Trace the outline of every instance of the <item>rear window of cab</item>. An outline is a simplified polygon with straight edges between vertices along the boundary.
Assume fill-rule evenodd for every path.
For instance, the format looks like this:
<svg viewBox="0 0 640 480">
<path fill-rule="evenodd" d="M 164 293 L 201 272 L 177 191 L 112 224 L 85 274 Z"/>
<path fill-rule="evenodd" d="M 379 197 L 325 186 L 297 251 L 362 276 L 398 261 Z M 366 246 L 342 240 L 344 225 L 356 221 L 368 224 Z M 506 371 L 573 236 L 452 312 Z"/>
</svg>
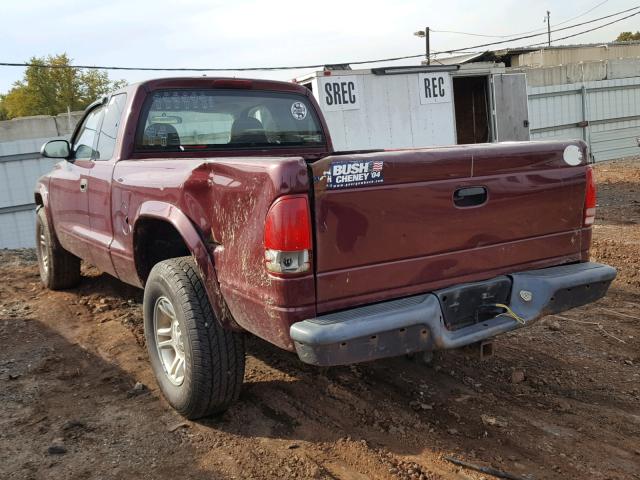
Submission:
<svg viewBox="0 0 640 480">
<path fill-rule="evenodd" d="M 325 140 L 319 120 L 313 107 L 305 96 L 292 93 L 238 90 L 210 89 L 155 90 L 146 100 L 140 118 L 136 134 L 136 151 L 181 151 L 201 149 L 213 149 L 217 150 L 250 148 L 316 147 L 324 145 Z"/>
</svg>

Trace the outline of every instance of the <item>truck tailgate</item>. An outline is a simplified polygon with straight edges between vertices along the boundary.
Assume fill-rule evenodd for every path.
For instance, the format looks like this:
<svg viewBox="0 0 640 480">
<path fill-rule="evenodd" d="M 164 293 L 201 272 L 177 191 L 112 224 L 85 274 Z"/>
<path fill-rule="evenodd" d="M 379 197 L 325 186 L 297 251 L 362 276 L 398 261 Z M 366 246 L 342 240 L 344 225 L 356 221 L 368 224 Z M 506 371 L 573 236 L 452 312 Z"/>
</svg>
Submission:
<svg viewBox="0 0 640 480">
<path fill-rule="evenodd" d="M 314 181 L 315 260 L 317 279 L 317 310 L 323 312 L 414 294 L 464 282 L 480 280 L 502 274 L 581 260 L 583 252 L 582 224 L 585 187 L 586 145 L 581 142 L 526 142 L 341 155 L 326 157 L 311 165 Z"/>
</svg>

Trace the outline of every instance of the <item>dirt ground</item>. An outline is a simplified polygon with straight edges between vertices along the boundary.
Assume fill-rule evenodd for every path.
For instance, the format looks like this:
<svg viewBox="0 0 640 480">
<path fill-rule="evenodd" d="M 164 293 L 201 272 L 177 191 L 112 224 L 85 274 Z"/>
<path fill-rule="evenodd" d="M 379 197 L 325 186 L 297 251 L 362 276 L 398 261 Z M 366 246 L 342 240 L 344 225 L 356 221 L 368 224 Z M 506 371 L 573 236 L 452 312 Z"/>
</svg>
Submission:
<svg viewBox="0 0 640 480">
<path fill-rule="evenodd" d="M 304 365 L 294 356 L 254 338 L 249 339 L 245 387 L 239 402 L 222 416 L 191 423 L 181 418 L 163 401 L 149 368 L 141 326 L 141 293 L 89 267 L 79 289 L 52 293 L 41 288 L 33 251 L 0 251 L 0 479 L 338 478 L 343 479 L 471 479 L 494 478 L 447 462 L 447 455 L 530 479 L 640 479 L 640 160 L 598 164 L 599 204 L 592 257 L 616 266 L 620 274 L 606 298 L 593 305 L 545 318 L 532 327 L 497 338 L 495 356 L 482 362 L 468 351 L 446 352 L 430 367 L 402 358 L 349 367 L 321 369 Z"/>
</svg>

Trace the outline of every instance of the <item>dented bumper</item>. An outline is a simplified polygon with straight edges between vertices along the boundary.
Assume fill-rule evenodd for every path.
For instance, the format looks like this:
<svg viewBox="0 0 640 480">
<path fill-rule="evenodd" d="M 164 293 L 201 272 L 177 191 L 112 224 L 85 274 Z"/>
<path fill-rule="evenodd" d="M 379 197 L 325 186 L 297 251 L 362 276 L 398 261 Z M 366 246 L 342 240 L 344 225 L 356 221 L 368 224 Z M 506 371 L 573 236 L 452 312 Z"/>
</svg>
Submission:
<svg viewBox="0 0 640 480">
<path fill-rule="evenodd" d="M 325 366 L 350 364 L 421 351 L 456 348 L 475 343 L 505 332 L 530 324 L 544 315 L 556 313 L 593 302 L 604 296 L 616 274 L 616 269 L 606 265 L 589 262 L 515 273 L 501 278 L 507 278 L 511 285 L 508 305 L 523 323 L 503 314 L 487 319 L 481 319 L 474 323 L 454 330 L 446 326 L 441 292 L 433 292 L 356 308 L 321 316 L 296 323 L 291 326 L 290 334 L 300 359 L 306 363 Z M 466 291 L 477 284 L 466 284 L 446 289 L 448 294 Z"/>
</svg>

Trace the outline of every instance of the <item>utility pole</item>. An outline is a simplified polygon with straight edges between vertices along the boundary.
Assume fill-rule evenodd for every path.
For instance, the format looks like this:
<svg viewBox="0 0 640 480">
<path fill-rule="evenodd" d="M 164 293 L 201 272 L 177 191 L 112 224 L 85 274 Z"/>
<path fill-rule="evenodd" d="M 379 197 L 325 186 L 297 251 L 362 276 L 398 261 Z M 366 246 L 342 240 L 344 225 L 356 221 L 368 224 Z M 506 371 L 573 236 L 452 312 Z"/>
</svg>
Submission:
<svg viewBox="0 0 640 480">
<path fill-rule="evenodd" d="M 426 51 L 426 55 L 427 65 L 430 65 L 430 28 L 425 26 Z"/>
<path fill-rule="evenodd" d="M 430 66 L 430 27 L 425 27 L 424 31 L 420 31 L 414 32 L 414 35 L 418 37 L 424 37 L 425 39 L 425 48 L 426 64 Z"/>
<path fill-rule="evenodd" d="M 550 16 L 550 12 L 548 9 L 546 13 L 547 13 L 546 19 L 548 34 L 548 46 L 551 46 L 551 35 Z"/>
</svg>

